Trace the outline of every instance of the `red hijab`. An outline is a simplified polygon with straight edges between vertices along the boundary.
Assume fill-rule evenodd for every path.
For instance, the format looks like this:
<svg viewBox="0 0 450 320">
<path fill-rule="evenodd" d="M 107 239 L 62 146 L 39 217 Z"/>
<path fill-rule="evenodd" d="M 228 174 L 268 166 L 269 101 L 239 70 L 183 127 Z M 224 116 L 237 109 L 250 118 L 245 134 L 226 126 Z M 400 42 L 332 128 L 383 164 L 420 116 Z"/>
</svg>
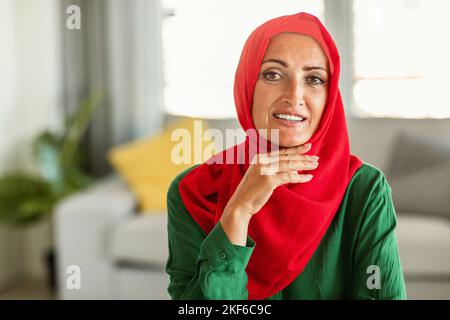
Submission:
<svg viewBox="0 0 450 320">
<path fill-rule="evenodd" d="M 338 209 L 347 187 L 353 175 L 362 164 L 361 160 L 350 154 L 349 142 L 343 105 L 338 86 L 340 70 L 339 54 L 336 46 L 328 32 L 317 18 L 309 14 L 302 13 L 279 17 L 268 21 L 257 28 L 249 37 L 244 46 L 235 76 L 234 95 L 238 118 L 244 130 L 254 128 L 251 112 L 254 87 L 260 70 L 260 66 L 271 37 L 284 32 L 295 32 L 311 36 L 319 43 L 328 58 L 331 74 L 328 99 L 318 128 L 308 142 L 312 142 L 312 147 L 308 153 L 320 156 L 321 164 L 313 173 L 315 178 L 306 183 L 284 185 L 275 189 L 271 197 L 261 210 L 252 217 L 247 234 L 255 241 L 256 245 L 246 269 L 248 280 L 247 288 L 249 300 L 267 298 L 284 289 L 301 274 L 319 244 Z M 194 169 L 185 176 L 179 185 L 179 192 L 188 211 L 196 223 L 208 234 L 219 220 L 227 203 L 249 167 L 249 163 L 219 164 L 208 161 Z M 241 144 L 221 152 L 218 156 L 225 157 L 232 151 L 236 155 L 238 150 L 244 150 L 248 155 L 249 137 Z"/>
</svg>

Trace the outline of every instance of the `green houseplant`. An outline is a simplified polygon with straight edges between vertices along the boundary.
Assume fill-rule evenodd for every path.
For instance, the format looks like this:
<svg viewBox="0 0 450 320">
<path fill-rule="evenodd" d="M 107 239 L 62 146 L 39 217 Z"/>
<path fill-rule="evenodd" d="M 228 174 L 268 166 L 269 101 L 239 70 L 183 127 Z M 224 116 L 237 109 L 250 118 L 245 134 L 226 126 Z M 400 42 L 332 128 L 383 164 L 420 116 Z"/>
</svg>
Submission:
<svg viewBox="0 0 450 320">
<path fill-rule="evenodd" d="M 80 147 L 80 141 L 87 128 L 94 111 L 100 103 L 100 94 L 96 93 L 83 101 L 72 115 L 65 120 L 65 129 L 62 134 L 58 135 L 48 131 L 44 131 L 36 137 L 32 143 L 33 153 L 33 160 L 37 168 L 37 173 L 19 171 L 8 173 L 0 177 L 0 222 L 16 227 L 24 227 L 32 224 L 51 214 L 54 210 L 56 204 L 65 197 L 90 185 L 94 180 L 82 170 L 82 165 L 86 155 Z M 54 253 L 51 247 L 46 257 L 50 283 L 50 287 L 54 288 L 56 281 L 54 263 Z M 51 238 L 53 238 L 51 226 Z"/>
<path fill-rule="evenodd" d="M 64 134 L 58 135 L 45 130 L 35 138 L 32 144 L 33 152 L 33 159 L 38 169 L 38 173 L 20 172 L 7 173 L 0 178 L 0 223 L 6 223 L 17 226 L 23 226 L 34 222 L 51 213 L 55 204 L 64 197 L 89 185 L 94 180 L 86 174 L 81 169 L 85 155 L 79 147 L 80 141 L 87 127 L 93 112 L 99 103 L 100 95 L 96 94 L 84 100 L 71 117 L 66 120 Z"/>
</svg>

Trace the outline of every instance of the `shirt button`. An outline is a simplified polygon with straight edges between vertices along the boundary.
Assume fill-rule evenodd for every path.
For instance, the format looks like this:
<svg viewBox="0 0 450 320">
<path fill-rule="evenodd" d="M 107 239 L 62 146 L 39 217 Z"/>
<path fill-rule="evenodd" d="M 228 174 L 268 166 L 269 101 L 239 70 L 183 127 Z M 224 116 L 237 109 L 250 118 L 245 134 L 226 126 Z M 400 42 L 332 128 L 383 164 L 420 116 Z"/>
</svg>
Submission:
<svg viewBox="0 0 450 320">
<path fill-rule="evenodd" d="M 227 254 L 225 252 L 221 251 L 219 254 L 219 258 L 223 260 L 225 260 L 227 258 Z"/>
</svg>

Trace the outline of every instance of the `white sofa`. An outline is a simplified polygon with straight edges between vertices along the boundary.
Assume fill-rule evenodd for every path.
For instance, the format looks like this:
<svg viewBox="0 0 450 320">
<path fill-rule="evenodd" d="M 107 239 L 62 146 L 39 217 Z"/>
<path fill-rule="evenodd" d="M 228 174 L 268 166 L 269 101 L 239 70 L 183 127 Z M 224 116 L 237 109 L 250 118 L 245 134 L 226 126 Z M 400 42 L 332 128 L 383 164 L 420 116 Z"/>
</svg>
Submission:
<svg viewBox="0 0 450 320">
<path fill-rule="evenodd" d="M 167 292 L 168 278 L 164 270 L 167 254 L 166 213 L 136 214 L 136 199 L 121 179 L 115 175 L 111 175 L 87 190 L 69 197 L 58 206 L 54 218 L 55 245 L 57 254 L 58 294 L 59 299 L 170 299 Z M 396 208 L 398 219 L 397 233 L 409 299 L 450 299 L 450 206 L 446 215 L 437 215 L 426 212 L 406 212 Z M 378 167 L 389 176 L 396 173 L 389 172 L 393 156 L 397 148 L 395 144 L 399 133 L 410 132 L 423 137 L 450 137 L 450 120 L 406 120 L 384 119 L 348 119 L 348 125 L 352 152 L 365 161 Z M 81 271 L 81 289 L 68 289 L 66 282 L 69 276 L 66 272 L 69 265 L 78 265 Z M 217 127 L 237 127 L 237 121 L 214 121 L 210 126 Z"/>
</svg>

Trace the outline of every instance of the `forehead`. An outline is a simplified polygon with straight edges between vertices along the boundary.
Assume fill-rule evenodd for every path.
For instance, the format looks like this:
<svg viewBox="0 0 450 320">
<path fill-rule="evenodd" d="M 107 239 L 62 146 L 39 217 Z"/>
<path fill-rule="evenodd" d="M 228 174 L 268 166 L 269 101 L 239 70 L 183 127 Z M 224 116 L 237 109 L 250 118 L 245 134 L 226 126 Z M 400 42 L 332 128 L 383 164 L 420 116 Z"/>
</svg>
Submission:
<svg viewBox="0 0 450 320">
<path fill-rule="evenodd" d="M 326 56 L 318 42 L 310 36 L 298 33 L 283 33 L 275 35 L 271 38 L 265 54 L 265 58 L 282 58 L 295 60 L 298 59 L 304 59 L 313 60 L 317 63 L 321 63 L 324 65 L 328 65 L 328 60 Z"/>
</svg>

